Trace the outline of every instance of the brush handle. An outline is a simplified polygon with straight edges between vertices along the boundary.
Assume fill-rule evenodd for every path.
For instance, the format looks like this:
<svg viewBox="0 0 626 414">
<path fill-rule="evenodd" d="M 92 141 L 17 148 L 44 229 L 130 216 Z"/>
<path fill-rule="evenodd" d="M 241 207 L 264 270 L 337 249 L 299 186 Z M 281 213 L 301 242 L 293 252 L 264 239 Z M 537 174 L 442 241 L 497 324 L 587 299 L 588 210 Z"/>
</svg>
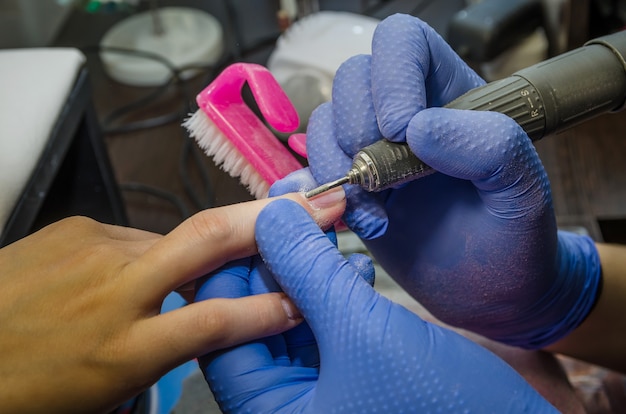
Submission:
<svg viewBox="0 0 626 414">
<path fill-rule="evenodd" d="M 222 142 L 209 155 L 214 156 L 225 145 L 231 144 L 237 151 L 227 155 L 223 165 L 231 175 L 238 176 L 258 198 L 262 198 L 273 183 L 303 166 L 269 129 L 268 125 L 280 132 L 287 133 L 295 131 L 299 124 L 299 118 L 296 110 L 287 96 L 269 70 L 261 65 L 249 63 L 235 63 L 225 69 L 198 95 L 196 100 L 200 109 L 217 128 L 222 135 Z M 257 106 L 265 122 L 256 114 L 244 100 L 243 87 L 248 84 Z M 195 131 L 196 138 L 202 147 L 207 148 L 211 146 L 207 141 L 217 139 L 211 133 L 199 134 Z M 248 166 L 254 170 L 250 173 L 241 174 Z M 253 175 L 255 179 L 248 179 L 248 175 Z"/>
</svg>

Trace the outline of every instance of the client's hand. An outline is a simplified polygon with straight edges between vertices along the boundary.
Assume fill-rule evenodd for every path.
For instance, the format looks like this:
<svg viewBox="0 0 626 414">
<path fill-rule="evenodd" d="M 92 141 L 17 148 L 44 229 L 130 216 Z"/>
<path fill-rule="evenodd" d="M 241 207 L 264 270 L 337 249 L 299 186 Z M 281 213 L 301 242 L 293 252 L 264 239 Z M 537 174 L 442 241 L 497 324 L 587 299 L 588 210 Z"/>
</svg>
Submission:
<svg viewBox="0 0 626 414">
<path fill-rule="evenodd" d="M 171 312 L 159 314 L 162 301 L 172 291 L 232 260 L 256 254 L 254 224 L 257 214 L 269 199 L 202 211 L 165 236 L 132 229 L 101 224 L 85 218 L 74 218 L 63 220 L 0 250 L 0 404 L 2 412 L 105 412 L 145 389 L 174 367 L 209 351 L 277 333 L 296 326 L 301 320 L 289 299 L 278 293 L 235 299 L 219 299 L 192 304 Z M 344 207 L 343 191 L 325 205 L 308 205 L 300 195 L 288 195 L 306 206 L 320 224 L 327 227 L 340 216 Z"/>
</svg>

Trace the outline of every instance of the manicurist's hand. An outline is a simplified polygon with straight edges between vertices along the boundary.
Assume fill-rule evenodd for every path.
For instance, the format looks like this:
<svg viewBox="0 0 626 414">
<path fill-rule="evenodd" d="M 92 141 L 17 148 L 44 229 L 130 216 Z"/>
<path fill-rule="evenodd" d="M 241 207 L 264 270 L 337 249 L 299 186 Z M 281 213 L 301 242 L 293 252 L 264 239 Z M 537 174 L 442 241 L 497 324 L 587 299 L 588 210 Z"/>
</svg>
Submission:
<svg viewBox="0 0 626 414">
<path fill-rule="evenodd" d="M 376 292 L 368 282 L 373 274 L 372 262 L 359 254 L 347 260 L 300 206 L 288 200 L 276 200 L 262 211 L 257 221 L 256 236 L 262 261 L 253 258 L 230 263 L 211 276 L 198 290 L 198 298 L 210 301 L 220 297 L 238 297 L 274 289 L 272 283 L 277 283 L 293 300 L 307 322 L 284 333 L 200 357 L 201 367 L 220 407 L 225 413 L 376 413 L 441 412 L 550 413 L 557 411 L 548 403 L 508 365 L 486 349 L 449 330 L 426 322 L 413 313 Z"/>
<path fill-rule="evenodd" d="M 227 262 L 255 254 L 254 223 L 259 212 L 270 200 L 266 199 L 203 211 L 189 219 L 166 236 L 103 224 L 84 218 L 65 219 L 0 250 L 0 406 L 2 412 L 105 412 L 151 385 L 172 368 L 197 356 L 218 349 L 290 329 L 301 322 L 301 317 L 284 294 L 274 293 L 235 299 L 218 299 L 195 303 L 164 314 L 159 314 L 162 301 L 171 292 L 214 270 Z M 309 205 L 301 195 L 292 194 L 287 196 L 303 205 L 322 227 L 328 227 L 342 214 L 345 204 L 343 192 L 339 191 L 322 200 Z"/>
<path fill-rule="evenodd" d="M 368 248 L 389 274 L 435 316 L 446 323 L 469 330 L 498 341 L 527 348 L 543 348 L 567 336 L 586 319 L 597 300 L 601 277 L 600 260 L 594 242 L 587 237 L 557 231 L 548 177 L 531 141 L 522 128 L 507 116 L 492 112 L 448 109 L 441 107 L 466 92 L 484 83 L 427 23 L 411 16 L 398 14 L 383 20 L 374 33 L 371 56 L 362 55 L 351 58 L 339 68 L 333 83 L 332 101 L 316 109 L 308 123 L 307 148 L 310 170 L 318 183 L 327 182 L 345 175 L 357 150 L 383 138 L 398 142 L 406 142 L 414 153 L 437 172 L 402 186 L 377 193 L 368 193 L 357 186 L 345 186 L 348 199 L 344 222 L 362 238 Z"/>
</svg>

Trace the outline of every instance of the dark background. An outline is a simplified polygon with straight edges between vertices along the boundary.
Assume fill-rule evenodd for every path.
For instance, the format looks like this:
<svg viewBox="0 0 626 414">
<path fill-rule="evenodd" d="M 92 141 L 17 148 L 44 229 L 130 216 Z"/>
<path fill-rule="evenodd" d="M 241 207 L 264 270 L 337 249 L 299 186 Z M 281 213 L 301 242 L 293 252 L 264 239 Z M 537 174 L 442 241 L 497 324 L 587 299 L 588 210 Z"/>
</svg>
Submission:
<svg viewBox="0 0 626 414">
<path fill-rule="evenodd" d="M 157 98 L 109 123 L 107 119 L 114 111 L 152 92 L 150 88 L 132 87 L 115 82 L 107 76 L 94 49 L 103 35 L 112 25 L 148 5 L 142 2 L 135 11 L 104 11 L 89 13 L 79 8 L 74 9 L 53 42 L 53 46 L 72 46 L 84 49 L 93 88 L 94 106 L 106 132 L 105 139 L 116 177 L 124 189 L 123 196 L 131 225 L 162 233 L 169 231 L 181 221 L 183 215 L 171 201 L 147 192 L 128 189 L 130 183 L 148 185 L 180 198 L 190 213 L 204 207 L 224 205 L 252 198 L 237 181 L 215 167 L 210 159 L 194 149 L 177 121 L 162 126 L 125 133 L 107 132 L 131 122 L 179 112 L 181 121 L 187 108 L 195 110 L 193 98 L 211 79 L 215 72 L 205 72 L 186 83 L 185 88 L 173 86 Z M 559 135 L 542 140 L 536 144 L 551 179 L 556 211 L 561 226 L 582 226 L 597 240 L 624 241 L 626 209 L 626 165 L 622 160 L 626 150 L 626 144 L 622 137 L 626 119 L 622 113 L 602 116 Z M 223 64 L 237 60 L 265 63 L 281 30 L 277 20 L 278 1 L 231 0 L 227 1 L 160 1 L 161 6 L 171 5 L 195 7 L 213 14 L 223 24 L 227 52 Z M 395 12 L 403 12 L 420 16 L 446 37 L 450 18 L 466 4 L 461 0 L 431 1 L 425 0 L 399 1 L 320 1 L 320 9 L 345 10 L 382 18 Z M 572 46 L 606 28 L 610 19 L 612 26 L 619 26 L 622 18 L 602 2 L 585 10 L 575 9 L 576 20 L 570 29 Z"/>
</svg>

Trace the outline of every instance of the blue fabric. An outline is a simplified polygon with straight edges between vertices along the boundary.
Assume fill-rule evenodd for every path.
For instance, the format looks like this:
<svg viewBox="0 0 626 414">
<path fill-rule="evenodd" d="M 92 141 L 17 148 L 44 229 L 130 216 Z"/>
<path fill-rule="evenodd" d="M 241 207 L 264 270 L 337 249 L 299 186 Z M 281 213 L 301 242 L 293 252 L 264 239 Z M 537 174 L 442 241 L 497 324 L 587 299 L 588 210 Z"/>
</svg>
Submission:
<svg viewBox="0 0 626 414">
<path fill-rule="evenodd" d="M 540 348 L 560 339 L 581 323 L 594 305 L 601 274 L 597 252 L 588 238 L 557 232 L 548 177 L 530 139 L 512 119 L 500 113 L 448 109 L 440 107 L 467 91 L 484 83 L 427 24 L 412 16 L 394 15 L 381 22 L 374 33 L 372 55 L 359 55 L 348 60 L 339 69 L 333 84 L 332 101 L 315 110 L 308 124 L 307 143 L 310 171 L 317 182 L 327 182 L 341 177 L 348 171 L 354 155 L 359 149 L 384 137 L 396 141 L 406 141 L 415 154 L 438 172 L 400 187 L 377 193 L 368 193 L 357 186 L 346 186 L 348 208 L 342 220 L 359 236 L 387 272 L 406 290 L 440 320 L 509 344 L 530 348 Z"/>
<path fill-rule="evenodd" d="M 346 260 L 334 244 L 318 227 L 302 207 L 289 200 L 277 200 L 263 210 L 257 221 L 256 235 L 263 262 L 257 258 L 230 264 L 204 282 L 198 293 L 198 300 L 220 297 L 234 297 L 281 288 L 291 297 L 308 322 L 286 333 L 200 358 L 201 368 L 223 412 L 330 413 L 472 412 L 490 413 L 551 413 L 557 411 L 544 400 L 510 367 L 490 352 L 456 333 L 421 320 L 417 315 L 377 293 L 363 276 L 373 272 L 371 262 L 362 257 L 353 261 Z"/>
</svg>

